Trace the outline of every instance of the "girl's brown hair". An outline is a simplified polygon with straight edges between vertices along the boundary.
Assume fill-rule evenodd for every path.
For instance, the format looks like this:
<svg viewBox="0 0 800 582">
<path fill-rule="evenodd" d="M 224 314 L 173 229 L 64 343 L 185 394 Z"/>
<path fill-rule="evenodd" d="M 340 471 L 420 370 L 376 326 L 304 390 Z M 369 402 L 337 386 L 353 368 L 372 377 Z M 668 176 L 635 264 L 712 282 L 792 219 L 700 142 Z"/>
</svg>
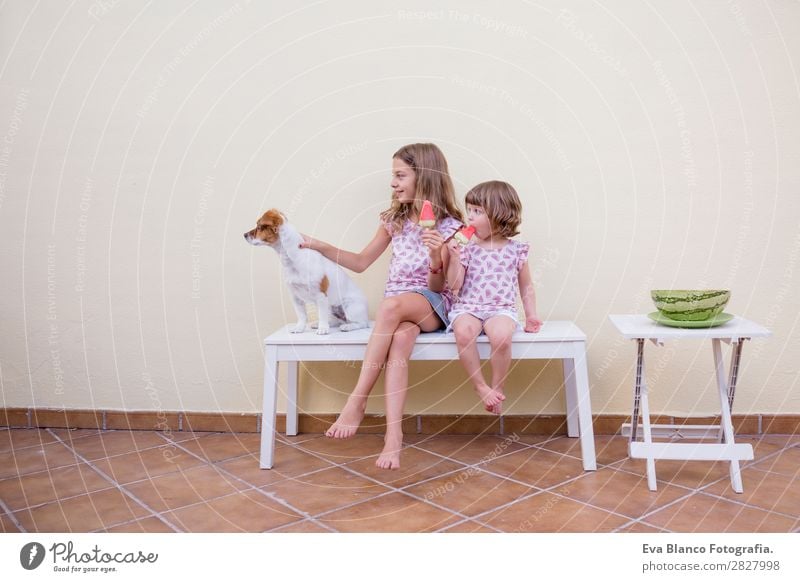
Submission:
<svg viewBox="0 0 800 582">
<path fill-rule="evenodd" d="M 453 184 L 449 174 L 448 165 L 443 153 L 434 143 L 417 143 L 403 146 L 392 157 L 402 161 L 414 170 L 416 179 L 416 200 L 412 203 L 400 203 L 393 194 L 391 207 L 380 214 L 381 220 L 390 224 L 394 230 L 402 230 L 405 221 L 413 214 L 419 214 L 424 200 L 431 202 L 437 221 L 449 216 L 464 222 L 462 211 L 457 206 Z"/>
<path fill-rule="evenodd" d="M 478 184 L 469 191 L 466 196 L 466 203 L 484 208 L 492 229 L 492 235 L 508 238 L 519 234 L 518 228 L 521 223 L 522 208 L 520 199 L 516 191 L 510 184 L 500 181 L 489 181 Z"/>
</svg>

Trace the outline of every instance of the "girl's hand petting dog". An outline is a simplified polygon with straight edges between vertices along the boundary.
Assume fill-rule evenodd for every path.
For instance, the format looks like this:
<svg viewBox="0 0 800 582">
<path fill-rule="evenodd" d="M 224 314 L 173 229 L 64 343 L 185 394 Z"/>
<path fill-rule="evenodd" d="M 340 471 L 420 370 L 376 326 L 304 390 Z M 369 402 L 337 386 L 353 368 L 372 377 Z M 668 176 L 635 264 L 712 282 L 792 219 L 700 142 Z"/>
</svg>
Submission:
<svg viewBox="0 0 800 582">
<path fill-rule="evenodd" d="M 307 235 L 300 233 L 304 240 L 298 245 L 301 249 L 305 248 L 320 251 L 321 249 L 321 241 Z"/>
</svg>

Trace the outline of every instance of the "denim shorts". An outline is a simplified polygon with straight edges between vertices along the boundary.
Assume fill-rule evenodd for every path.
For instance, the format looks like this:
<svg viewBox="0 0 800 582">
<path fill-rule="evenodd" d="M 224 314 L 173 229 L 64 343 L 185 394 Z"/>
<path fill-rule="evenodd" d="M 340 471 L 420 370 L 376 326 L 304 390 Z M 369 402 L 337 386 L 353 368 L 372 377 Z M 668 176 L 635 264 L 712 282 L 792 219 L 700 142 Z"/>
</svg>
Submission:
<svg viewBox="0 0 800 582">
<path fill-rule="evenodd" d="M 420 294 L 426 298 L 430 304 L 433 310 L 442 322 L 445 327 L 449 326 L 449 321 L 443 295 L 426 288 L 421 288 L 419 289 L 415 289 L 413 292 Z"/>
</svg>

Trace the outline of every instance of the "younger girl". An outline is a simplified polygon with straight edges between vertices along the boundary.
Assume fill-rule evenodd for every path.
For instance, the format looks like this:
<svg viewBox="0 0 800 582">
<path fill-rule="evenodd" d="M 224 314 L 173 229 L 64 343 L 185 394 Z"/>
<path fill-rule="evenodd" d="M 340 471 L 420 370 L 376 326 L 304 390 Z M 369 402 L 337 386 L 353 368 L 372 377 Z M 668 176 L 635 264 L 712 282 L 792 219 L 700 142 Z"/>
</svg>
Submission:
<svg viewBox="0 0 800 582">
<path fill-rule="evenodd" d="M 453 186 L 445 157 L 436 145 L 423 143 L 404 146 L 394 154 L 392 164 L 392 204 L 380 217 L 380 224 L 371 242 L 359 253 L 342 251 L 327 243 L 308 237 L 302 246 L 315 249 L 344 267 L 361 273 L 380 256 L 391 242 L 393 249 L 385 291 L 367 347 L 358 381 L 339 417 L 325 434 L 333 438 L 348 438 L 355 434 L 364 416 L 368 396 L 374 386 L 381 369 L 385 367 L 386 417 L 387 425 L 384 448 L 376 463 L 379 468 L 398 469 L 402 442 L 402 415 L 408 384 L 408 360 L 419 332 L 431 332 L 445 327 L 452 296 L 445 288 L 444 269 L 444 243 L 462 224 L 462 215 L 456 204 Z M 424 200 L 431 202 L 437 220 L 435 229 L 425 230 L 416 223 Z"/>
<path fill-rule="evenodd" d="M 457 297 L 449 316 L 459 350 L 459 356 L 487 411 L 501 414 L 505 380 L 510 366 L 512 336 L 519 326 L 516 305 L 516 294 L 520 291 L 526 316 L 524 331 L 538 333 L 542 323 L 537 315 L 535 293 L 528 265 L 529 244 L 510 239 L 517 234 L 521 219 L 521 201 L 511 184 L 499 181 L 491 181 L 476 185 L 466 195 L 468 222 L 476 230 L 470 244 L 462 248 L 455 239 L 448 244 L 449 262 L 446 280 Z M 492 383 L 487 385 L 482 374 L 476 340 L 482 331 L 488 336 L 491 348 Z"/>
</svg>

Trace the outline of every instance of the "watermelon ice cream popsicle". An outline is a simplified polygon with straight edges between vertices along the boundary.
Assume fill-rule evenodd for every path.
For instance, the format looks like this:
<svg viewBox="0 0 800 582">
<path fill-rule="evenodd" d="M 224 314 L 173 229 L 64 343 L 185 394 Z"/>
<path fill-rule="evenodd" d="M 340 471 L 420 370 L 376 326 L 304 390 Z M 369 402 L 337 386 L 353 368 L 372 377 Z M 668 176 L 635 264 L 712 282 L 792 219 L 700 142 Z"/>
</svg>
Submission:
<svg viewBox="0 0 800 582">
<path fill-rule="evenodd" d="M 475 233 L 475 228 L 472 226 L 466 226 L 461 229 L 455 233 L 454 238 L 461 246 L 466 246 L 469 242 L 472 237 Z"/>
<path fill-rule="evenodd" d="M 426 229 L 430 229 L 434 227 L 436 222 L 436 218 L 430 201 L 425 200 L 422 207 L 419 218 L 418 224 L 422 227 Z"/>
</svg>

